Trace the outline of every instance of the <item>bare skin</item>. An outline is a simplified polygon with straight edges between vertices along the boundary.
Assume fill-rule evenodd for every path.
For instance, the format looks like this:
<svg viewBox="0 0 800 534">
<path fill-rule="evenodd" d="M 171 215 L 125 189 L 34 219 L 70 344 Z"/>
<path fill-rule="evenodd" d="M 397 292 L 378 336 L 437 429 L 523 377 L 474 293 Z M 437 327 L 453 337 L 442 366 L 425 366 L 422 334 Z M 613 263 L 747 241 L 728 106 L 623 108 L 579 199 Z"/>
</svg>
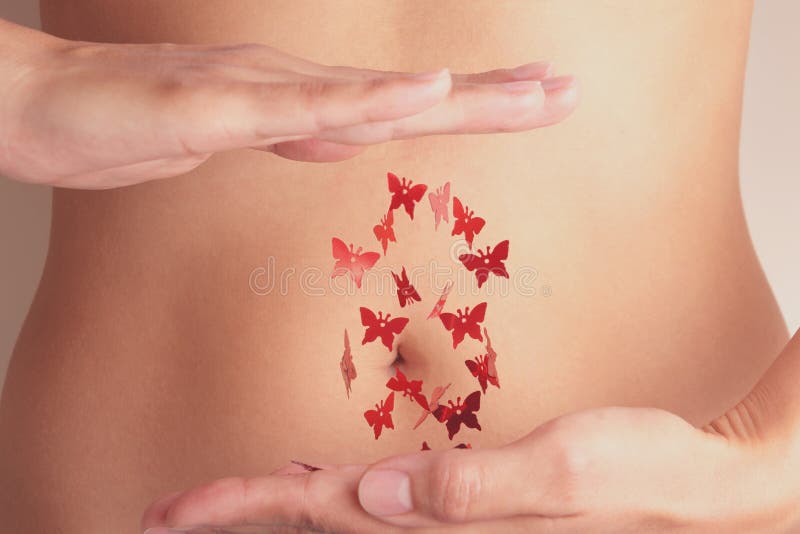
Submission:
<svg viewBox="0 0 800 534">
<path fill-rule="evenodd" d="M 313 464 L 365 463 L 418 449 L 423 438 L 437 449 L 451 445 L 433 421 L 411 431 L 417 412 L 405 401 L 395 410 L 396 429 L 375 441 L 361 414 L 384 396 L 393 364 L 430 386 L 448 383 L 460 394 L 476 386 L 462 366 L 469 350 L 454 351 L 441 325 L 424 319 L 433 303 L 431 287 L 419 284 L 424 301 L 410 310 L 411 324 L 395 341 L 401 357 L 376 344 L 361 347 L 357 306 L 397 309 L 395 298 L 372 291 L 363 296 L 305 295 L 292 278 L 288 294 L 259 295 L 250 288 L 251 273 L 274 255 L 277 269 L 331 268 L 330 239 L 333 235 L 380 250 L 371 233 L 388 201 L 384 174 L 389 170 L 435 187 L 450 179 L 455 192 L 488 221 L 482 245 L 511 240 L 510 268 L 535 267 L 537 295 L 488 296 L 487 322 L 497 351 L 502 390 L 491 390 L 481 410 L 482 432 L 463 432 L 475 448 L 497 447 L 524 436 L 541 423 L 566 412 L 605 405 L 648 406 L 667 410 L 701 426 L 743 398 L 786 344 L 787 332 L 749 241 L 740 203 L 737 170 L 738 125 L 750 6 L 658 2 L 569 6 L 556 2 L 527 2 L 498 8 L 495 2 L 476 3 L 468 12 L 442 1 L 434 5 L 294 2 L 284 6 L 255 2 L 85 2 L 42 4 L 45 29 L 64 38 L 100 41 L 199 43 L 260 42 L 320 63 L 410 72 L 450 67 L 453 72 L 475 72 L 549 57 L 582 80 L 582 107 L 566 122 L 546 130 L 497 136 L 437 137 L 386 144 L 334 166 L 297 163 L 247 149 L 219 154 L 183 177 L 112 191 L 55 191 L 50 252 L 40 288 L 13 357 L 0 410 L 0 516 L 18 532 L 137 532 L 140 513 L 156 496 L 224 476 L 266 474 L 294 458 Z M 423 202 L 413 223 L 396 211 L 398 242 L 389 259 L 393 267 L 450 263 L 448 235 L 434 232 L 430 210 Z M 347 400 L 338 367 L 344 327 L 350 331 L 359 375 Z M 476 297 L 453 293 L 448 306 L 475 305 Z"/>
</svg>

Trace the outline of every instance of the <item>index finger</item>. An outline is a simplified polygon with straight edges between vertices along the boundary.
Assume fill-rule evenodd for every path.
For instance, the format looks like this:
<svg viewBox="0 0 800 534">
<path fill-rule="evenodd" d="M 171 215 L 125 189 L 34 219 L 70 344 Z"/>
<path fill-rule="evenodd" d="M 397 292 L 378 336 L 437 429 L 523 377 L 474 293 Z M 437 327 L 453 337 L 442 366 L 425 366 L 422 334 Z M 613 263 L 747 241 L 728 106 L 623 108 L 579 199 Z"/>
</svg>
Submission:
<svg viewBox="0 0 800 534">
<path fill-rule="evenodd" d="M 211 525 L 235 532 L 230 527 L 252 526 L 313 530 L 370 532 L 377 528 L 386 531 L 386 525 L 364 512 L 358 504 L 357 483 L 366 466 L 340 466 L 335 468 L 287 475 L 274 475 L 252 478 L 225 478 L 187 491 L 174 498 L 155 515 L 150 510 L 143 516 L 142 527 L 149 533 L 164 533 L 187 528 Z"/>
</svg>

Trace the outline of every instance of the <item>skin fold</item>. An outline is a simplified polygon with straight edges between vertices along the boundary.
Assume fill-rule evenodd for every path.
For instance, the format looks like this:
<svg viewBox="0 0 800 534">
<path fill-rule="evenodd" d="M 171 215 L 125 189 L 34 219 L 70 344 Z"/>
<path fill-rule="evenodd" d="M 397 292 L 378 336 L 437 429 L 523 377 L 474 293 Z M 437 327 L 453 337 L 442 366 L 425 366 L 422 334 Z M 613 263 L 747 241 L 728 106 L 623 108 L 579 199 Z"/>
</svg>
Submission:
<svg viewBox="0 0 800 534">
<path fill-rule="evenodd" d="M 744 437 L 726 413 L 754 391 L 782 391 L 786 386 L 754 389 L 787 344 L 787 331 L 752 247 L 742 212 L 738 183 L 738 130 L 751 5 L 747 2 L 473 2 L 468 10 L 456 2 L 188 2 L 80 0 L 42 3 L 43 28 L 62 39 L 111 43 L 150 43 L 154 50 L 78 48 L 86 61 L 51 71 L 53 76 L 100 72 L 168 72 L 191 54 L 162 44 L 223 47 L 252 42 L 319 66 L 315 76 L 353 83 L 375 75 L 362 71 L 482 73 L 550 59 L 545 78 L 574 73 L 580 80 L 581 106 L 551 115 L 545 84 L 533 82 L 519 108 L 498 108 L 467 104 L 487 88 L 457 87 L 485 81 L 444 76 L 424 86 L 434 95 L 408 118 L 371 117 L 266 139 L 269 150 L 191 144 L 191 169 L 144 168 L 112 174 L 130 187 L 106 190 L 102 166 L 52 173 L 98 191 L 55 189 L 50 249 L 40 287 L 14 352 L 0 408 L 0 513 L 11 532 L 139 532 L 142 526 L 285 521 L 330 531 L 529 531 L 535 528 L 570 531 L 709 527 L 763 529 L 788 524 L 795 483 L 778 475 L 791 471 L 794 409 L 783 393 L 765 407 L 764 426 L 781 431 Z M 506 294 L 452 290 L 448 312 L 484 301 L 502 389 L 490 389 L 479 410 L 483 431 L 460 430 L 473 451 L 452 451 L 445 429 L 431 419 L 412 431 L 420 411 L 398 397 L 394 428 L 375 440 L 362 414 L 385 396 L 394 365 L 429 388 L 453 382 L 446 398 L 478 389 L 463 364 L 476 345 L 454 347 L 440 322 L 425 319 L 440 290 L 425 277 L 414 281 L 423 301 L 401 312 L 412 319 L 389 351 L 378 343 L 361 346 L 360 306 L 399 313 L 396 297 L 376 287 L 355 295 L 317 294 L 301 273 L 320 271 L 325 282 L 332 266 L 331 237 L 380 252 L 371 230 L 386 213 L 388 171 L 435 189 L 450 181 L 454 193 L 488 222 L 476 242 L 481 248 L 510 240 L 509 273 L 533 273 Z M 454 264 L 447 225 L 437 231 L 425 197 L 412 222 L 401 209 L 394 212 L 397 239 L 382 262 L 393 268 Z M 389 467 L 409 474 L 413 512 L 387 517 L 365 499 L 365 473 Z M 339 368 L 344 327 L 349 330 L 358 374 L 348 400 Z M 252 71 L 228 65 L 237 55 L 215 48 L 202 75 L 247 77 Z M 198 101 L 206 121 L 255 118 L 254 107 L 214 107 Z M 267 476 L 294 458 L 327 470 Z M 50 159 L 57 164 L 102 160 L 109 155 L 94 150 Z M 64 106 L 75 125 L 103 124 L 86 108 Z M 724 471 L 717 481 L 734 490 L 714 504 L 706 481 Z M 270 81 L 295 76 L 297 68 L 269 63 Z M 572 524 L 530 519 L 547 514 L 577 516 Z M 143 123 L 132 104 L 125 122 L 133 130 Z M 183 106 L 166 105 L 159 120 L 179 116 Z M 140 524 L 142 513 L 158 496 L 187 490 L 152 506 Z M 272 292 L 261 274 L 271 270 L 278 274 Z M 141 73 L 128 88 L 148 86 L 150 78 Z M 461 474 L 475 493 L 458 493 Z M 434 451 L 411 456 L 426 439 Z M 748 517 L 727 513 L 742 502 Z M 140 145 L 114 153 L 130 158 Z M 477 464 L 487 479 L 470 479 Z M 106 168 L 136 164 L 114 159 Z M 494 487 L 513 488 L 515 499 Z"/>
</svg>

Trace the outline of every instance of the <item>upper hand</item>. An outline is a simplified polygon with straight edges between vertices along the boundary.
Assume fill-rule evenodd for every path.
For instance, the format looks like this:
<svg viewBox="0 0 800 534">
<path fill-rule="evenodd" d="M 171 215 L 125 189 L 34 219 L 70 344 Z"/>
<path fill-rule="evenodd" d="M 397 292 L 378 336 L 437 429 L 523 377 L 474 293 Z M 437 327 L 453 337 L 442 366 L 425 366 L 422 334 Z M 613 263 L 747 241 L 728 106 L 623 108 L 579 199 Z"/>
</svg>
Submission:
<svg viewBox="0 0 800 534">
<path fill-rule="evenodd" d="M 266 150 L 287 158 L 308 161 L 334 161 L 352 157 L 371 144 L 426 135 L 522 131 L 558 122 L 569 114 L 576 102 L 576 88 L 571 78 L 552 78 L 548 63 L 529 64 L 519 68 L 452 76 L 445 70 L 419 75 L 319 65 L 262 45 L 198 46 L 163 44 L 104 44 L 62 40 L 0 24 L 0 38 L 5 31 L 20 35 L 0 57 L 0 173 L 20 180 L 68 187 L 99 188 L 115 187 L 188 172 L 218 151 L 247 147 Z"/>
</svg>

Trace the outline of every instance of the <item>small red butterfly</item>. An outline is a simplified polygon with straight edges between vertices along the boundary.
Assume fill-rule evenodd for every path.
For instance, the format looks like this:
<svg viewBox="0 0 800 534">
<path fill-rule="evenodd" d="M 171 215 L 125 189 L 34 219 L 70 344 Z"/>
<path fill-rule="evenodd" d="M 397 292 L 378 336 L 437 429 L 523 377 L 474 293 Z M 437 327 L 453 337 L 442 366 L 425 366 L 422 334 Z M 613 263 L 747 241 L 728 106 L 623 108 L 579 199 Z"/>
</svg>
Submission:
<svg viewBox="0 0 800 534">
<path fill-rule="evenodd" d="M 389 240 L 390 242 L 396 243 L 395 235 L 392 227 L 393 223 L 393 211 L 389 210 L 385 216 L 381 220 L 381 224 L 374 226 L 373 231 L 378 241 L 382 244 L 383 254 L 386 255 Z"/>
<path fill-rule="evenodd" d="M 406 304 L 413 304 L 414 300 L 418 302 L 422 300 L 417 291 L 409 281 L 405 268 L 404 266 L 400 276 L 392 272 L 393 278 L 397 287 L 397 295 L 401 307 L 405 307 Z"/>
<path fill-rule="evenodd" d="M 465 308 L 463 313 L 461 309 L 457 310 L 458 315 L 450 313 L 441 313 L 440 318 L 444 326 L 448 331 L 452 331 L 453 343 L 454 350 L 467 334 L 475 340 L 483 341 L 479 324 L 484 320 L 487 304 L 483 302 L 475 306 L 471 312 L 469 307 Z"/>
<path fill-rule="evenodd" d="M 497 386 L 499 389 L 499 380 L 497 371 L 496 366 L 497 354 L 491 345 L 491 341 L 488 334 L 488 330 L 484 327 L 483 332 L 486 339 L 486 343 L 485 345 L 487 353 L 487 358 L 488 376 L 493 377 L 498 381 Z"/>
<path fill-rule="evenodd" d="M 291 464 L 292 463 L 301 467 L 306 471 L 312 472 L 315 471 L 323 470 L 322 468 L 318 467 L 295 460 L 291 460 Z"/>
<path fill-rule="evenodd" d="M 507 259 L 509 250 L 509 241 L 505 240 L 496 245 L 493 251 L 488 245 L 485 252 L 478 249 L 477 254 L 463 254 L 459 255 L 459 259 L 466 268 L 470 271 L 474 271 L 478 284 L 479 289 L 488 278 L 490 273 L 500 277 L 509 278 L 509 275 L 503 262 Z"/>
<path fill-rule="evenodd" d="M 422 413 L 413 428 L 415 429 L 419 427 L 433 410 L 435 410 L 439 405 L 439 401 L 451 384 L 447 384 L 446 386 L 439 386 L 435 387 L 431 395 L 427 408 L 424 408 Z"/>
<path fill-rule="evenodd" d="M 380 257 L 380 254 L 376 252 L 367 252 L 361 253 L 362 248 L 360 247 L 355 251 L 352 243 L 348 248 L 342 240 L 335 237 L 332 240 L 332 253 L 336 261 L 330 278 L 345 275 L 349 273 L 355 282 L 357 287 L 360 288 L 363 275 L 366 270 L 372 268 Z"/>
<path fill-rule="evenodd" d="M 347 330 L 345 328 L 344 333 L 344 352 L 340 362 L 340 367 L 345 384 L 347 397 L 350 398 L 351 386 L 351 382 L 358 376 L 354 364 Z"/>
<path fill-rule="evenodd" d="M 366 327 L 362 345 L 374 341 L 378 336 L 390 352 L 393 345 L 394 335 L 400 334 L 409 321 L 408 318 L 399 317 L 390 320 L 390 313 L 384 317 L 379 310 L 377 318 L 374 312 L 364 307 L 360 307 L 361 321 L 362 325 Z"/>
<path fill-rule="evenodd" d="M 381 401 L 380 404 L 376 404 L 374 410 L 367 410 L 364 414 L 365 419 L 374 431 L 375 439 L 379 439 L 383 427 L 394 429 L 391 413 L 394 406 L 394 392 L 390 392 L 385 401 Z"/>
<path fill-rule="evenodd" d="M 455 220 L 453 229 L 451 235 L 455 236 L 463 233 L 471 251 L 474 236 L 480 233 L 486 223 L 483 218 L 473 216 L 474 212 L 463 206 L 458 198 L 454 196 L 453 201 L 453 213 Z"/>
<path fill-rule="evenodd" d="M 439 317 L 443 309 L 450 291 L 453 285 L 451 281 L 448 281 L 445 286 L 441 295 L 428 316 L 427 319 L 430 319 L 435 317 Z"/>
<path fill-rule="evenodd" d="M 423 382 L 420 380 L 413 380 L 409 381 L 399 368 L 396 368 L 396 375 L 388 380 L 386 387 L 393 391 L 402 392 L 404 398 L 408 396 L 409 400 L 416 401 L 422 408 L 427 410 L 429 406 L 426 398 L 421 392 Z"/>
<path fill-rule="evenodd" d="M 432 412 L 439 422 L 446 423 L 449 437 L 452 441 L 454 435 L 459 431 L 462 424 L 467 427 L 476 429 L 480 431 L 481 427 L 474 412 L 478 411 L 480 407 L 480 401 L 481 391 L 475 391 L 467 396 L 461 404 L 461 397 L 457 397 L 456 402 L 448 401 L 449 406 L 441 405 Z"/>
<path fill-rule="evenodd" d="M 487 387 L 487 382 L 499 388 L 499 382 L 496 375 L 490 375 L 488 366 L 489 356 L 487 355 L 480 355 L 471 360 L 466 360 L 465 363 L 473 376 L 477 377 L 483 393 L 485 394 Z"/>
<path fill-rule="evenodd" d="M 404 177 L 401 182 L 396 175 L 391 172 L 387 174 L 388 180 L 388 186 L 392 196 L 389 210 L 394 210 L 402 204 L 410 217 L 413 221 L 415 203 L 419 202 L 427 189 L 427 185 L 419 184 L 412 186 L 412 181 L 408 180 Z"/>
<path fill-rule="evenodd" d="M 438 230 L 438 227 L 441 221 L 449 222 L 449 214 L 448 205 L 450 197 L 450 182 L 446 182 L 442 188 L 438 188 L 435 193 L 429 193 L 428 197 L 430 204 L 435 216 L 435 230 Z"/>
<path fill-rule="evenodd" d="M 460 443 L 452 448 L 457 449 L 472 449 L 472 448 L 471 444 L 467 443 Z M 431 449 L 427 443 L 427 441 L 423 441 L 421 451 L 430 451 Z"/>
</svg>

